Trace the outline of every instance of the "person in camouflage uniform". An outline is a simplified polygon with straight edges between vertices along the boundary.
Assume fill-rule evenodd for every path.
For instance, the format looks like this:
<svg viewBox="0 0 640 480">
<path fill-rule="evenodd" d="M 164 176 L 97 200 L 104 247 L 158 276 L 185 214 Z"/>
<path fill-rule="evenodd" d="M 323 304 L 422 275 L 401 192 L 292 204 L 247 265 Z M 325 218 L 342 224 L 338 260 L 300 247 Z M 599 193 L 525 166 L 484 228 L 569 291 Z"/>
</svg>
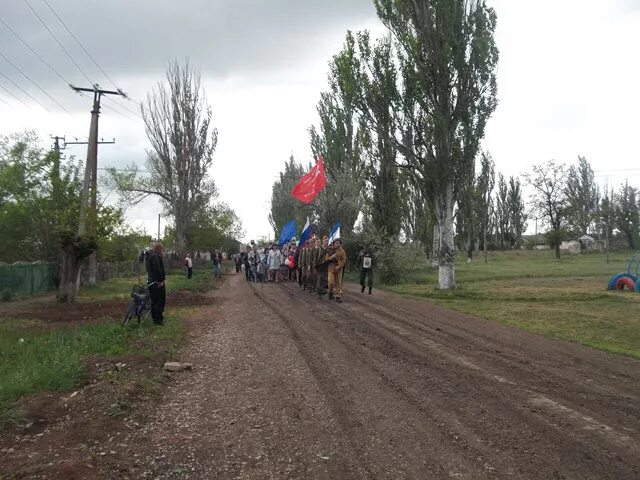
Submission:
<svg viewBox="0 0 640 480">
<path fill-rule="evenodd" d="M 329 247 L 328 242 L 328 237 L 325 235 L 322 240 L 319 250 L 318 255 L 318 262 L 316 266 L 316 291 L 320 297 L 325 294 L 327 290 L 327 286 L 328 282 L 327 278 L 328 274 L 328 264 L 327 255 Z"/>
<path fill-rule="evenodd" d="M 306 239 L 301 256 L 302 278 L 302 286 L 304 290 L 308 289 L 309 266 L 311 253 L 310 250 L 310 241 Z"/>
<path fill-rule="evenodd" d="M 329 266 L 328 273 L 329 295 L 329 299 L 335 298 L 338 303 L 342 302 L 342 284 L 344 268 L 347 261 L 346 251 L 342 247 L 342 240 L 337 238 L 334 242 L 334 254 L 327 255 L 327 259 L 336 262 Z"/>
<path fill-rule="evenodd" d="M 310 267 L 310 290 L 316 293 L 317 283 L 317 274 L 318 276 L 317 268 L 320 261 L 321 240 L 317 237 L 314 241 L 314 245 L 312 248 Z"/>
</svg>

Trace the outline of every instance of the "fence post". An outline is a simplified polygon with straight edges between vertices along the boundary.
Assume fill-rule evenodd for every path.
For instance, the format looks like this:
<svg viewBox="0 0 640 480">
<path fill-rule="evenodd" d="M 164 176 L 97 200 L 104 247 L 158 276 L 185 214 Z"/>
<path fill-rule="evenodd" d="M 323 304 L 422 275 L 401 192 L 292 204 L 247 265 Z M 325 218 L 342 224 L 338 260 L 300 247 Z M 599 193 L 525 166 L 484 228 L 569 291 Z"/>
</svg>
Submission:
<svg viewBox="0 0 640 480">
<path fill-rule="evenodd" d="M 30 287 L 31 295 L 35 294 L 34 293 L 34 269 L 35 265 L 32 263 L 30 266 L 29 273 L 30 271 Z"/>
</svg>

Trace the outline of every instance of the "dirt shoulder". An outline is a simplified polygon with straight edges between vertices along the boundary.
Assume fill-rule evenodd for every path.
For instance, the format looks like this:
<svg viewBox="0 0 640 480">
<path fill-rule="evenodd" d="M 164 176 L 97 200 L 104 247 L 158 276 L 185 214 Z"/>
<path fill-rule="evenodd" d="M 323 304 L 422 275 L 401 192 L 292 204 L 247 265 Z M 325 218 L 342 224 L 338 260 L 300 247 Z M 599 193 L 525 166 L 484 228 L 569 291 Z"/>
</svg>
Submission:
<svg viewBox="0 0 640 480">
<path fill-rule="evenodd" d="M 242 479 L 286 478 L 325 479 L 397 478 L 462 479 L 640 479 L 640 362 L 546 338 L 381 291 L 370 297 L 348 287 L 343 305 L 301 291 L 296 284 L 249 285 L 241 275 L 234 275 L 213 295 L 214 303 L 198 307 L 188 321 L 189 341 L 180 360 L 194 364 L 194 370 L 170 375 L 162 394 L 154 398 L 145 421 L 122 430 L 122 436 L 98 437 L 81 478 Z M 46 478 L 33 473 L 20 478 Z M 31 440 L 36 448 L 42 437 Z"/>
</svg>

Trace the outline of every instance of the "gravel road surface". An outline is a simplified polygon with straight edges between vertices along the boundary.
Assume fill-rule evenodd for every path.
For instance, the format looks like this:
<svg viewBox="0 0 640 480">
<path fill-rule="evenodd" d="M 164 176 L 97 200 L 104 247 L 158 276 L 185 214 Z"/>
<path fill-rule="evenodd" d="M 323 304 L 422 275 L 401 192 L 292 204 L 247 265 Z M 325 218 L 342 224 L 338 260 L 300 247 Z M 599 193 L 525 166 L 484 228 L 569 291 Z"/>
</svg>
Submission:
<svg viewBox="0 0 640 480">
<path fill-rule="evenodd" d="M 585 479 L 640 480 L 640 362 L 535 335 L 377 290 L 371 297 L 350 286 L 341 305 L 300 290 L 297 284 L 249 284 L 238 274 L 224 284 L 214 305 L 199 307 L 189 324 L 191 340 L 181 359 L 194 364 L 194 371 L 178 373 L 158 406 L 156 418 L 140 432 L 141 451 L 149 450 L 148 459 L 134 469 L 147 478 L 240 479 L 290 478 L 305 479 Z"/>
</svg>

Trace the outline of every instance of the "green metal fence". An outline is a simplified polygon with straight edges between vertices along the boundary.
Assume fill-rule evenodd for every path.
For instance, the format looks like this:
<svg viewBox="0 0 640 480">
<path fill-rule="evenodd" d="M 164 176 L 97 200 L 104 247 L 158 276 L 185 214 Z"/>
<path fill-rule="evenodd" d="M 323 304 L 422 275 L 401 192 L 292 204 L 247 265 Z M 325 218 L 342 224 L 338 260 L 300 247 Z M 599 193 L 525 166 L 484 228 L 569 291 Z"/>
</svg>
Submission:
<svg viewBox="0 0 640 480">
<path fill-rule="evenodd" d="M 24 264 L 0 265 L 0 292 L 9 289 L 13 295 L 29 295 L 54 290 L 56 287 L 55 276 L 56 278 L 56 266 L 49 263 L 34 263 L 32 264 Z"/>
</svg>

